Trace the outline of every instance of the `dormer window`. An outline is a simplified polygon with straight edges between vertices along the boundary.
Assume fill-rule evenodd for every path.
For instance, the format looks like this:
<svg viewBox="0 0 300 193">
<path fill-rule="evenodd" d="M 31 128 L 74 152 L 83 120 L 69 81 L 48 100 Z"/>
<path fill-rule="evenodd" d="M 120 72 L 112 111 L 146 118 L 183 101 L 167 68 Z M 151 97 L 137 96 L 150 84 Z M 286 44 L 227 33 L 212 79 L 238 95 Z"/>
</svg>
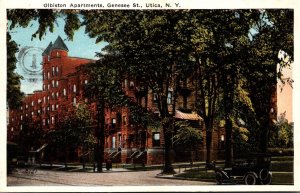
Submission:
<svg viewBox="0 0 300 193">
<path fill-rule="evenodd" d="M 60 57 L 60 53 L 58 52 L 56 52 L 56 57 Z"/>
</svg>

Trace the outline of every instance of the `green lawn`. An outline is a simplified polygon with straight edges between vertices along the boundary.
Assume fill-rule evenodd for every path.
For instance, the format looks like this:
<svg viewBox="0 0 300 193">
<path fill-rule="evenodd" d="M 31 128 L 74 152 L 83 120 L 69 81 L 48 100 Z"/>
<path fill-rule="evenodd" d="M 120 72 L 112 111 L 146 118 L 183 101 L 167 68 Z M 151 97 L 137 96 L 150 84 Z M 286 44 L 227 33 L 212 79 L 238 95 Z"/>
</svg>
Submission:
<svg viewBox="0 0 300 193">
<path fill-rule="evenodd" d="M 272 185 L 290 185 L 294 184 L 294 179 L 293 174 L 292 172 L 288 173 L 276 173 L 274 172 L 272 176 Z"/>
</svg>

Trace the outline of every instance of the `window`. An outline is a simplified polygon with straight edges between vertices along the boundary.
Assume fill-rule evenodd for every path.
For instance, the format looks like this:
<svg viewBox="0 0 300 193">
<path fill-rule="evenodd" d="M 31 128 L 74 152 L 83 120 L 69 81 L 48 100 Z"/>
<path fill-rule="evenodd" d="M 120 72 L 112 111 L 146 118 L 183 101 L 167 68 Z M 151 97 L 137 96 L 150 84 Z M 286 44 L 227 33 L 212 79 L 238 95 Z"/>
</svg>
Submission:
<svg viewBox="0 0 300 193">
<path fill-rule="evenodd" d="M 116 119 L 114 118 L 112 118 L 112 128 L 114 129 L 116 126 Z"/>
<path fill-rule="evenodd" d="M 32 101 L 31 106 L 34 106 L 35 105 L 34 101 Z"/>
<path fill-rule="evenodd" d="M 55 123 L 55 117 L 53 115 L 51 118 L 51 124 L 54 125 Z"/>
<path fill-rule="evenodd" d="M 56 81 L 52 80 L 52 88 L 56 87 L 55 86 L 55 82 Z"/>
<path fill-rule="evenodd" d="M 116 148 L 116 139 L 113 135 L 112 140 L 112 148 Z"/>
<path fill-rule="evenodd" d="M 74 83 L 73 88 L 73 92 L 76 93 L 76 85 Z"/>
<path fill-rule="evenodd" d="M 132 90 L 134 87 L 134 82 L 132 81 L 131 80 L 129 85 Z"/>
<path fill-rule="evenodd" d="M 57 76 L 59 72 L 59 67 L 57 65 L 56 67 L 56 72 Z"/>
<path fill-rule="evenodd" d="M 73 100 L 73 106 L 76 106 L 76 97 L 74 97 Z"/>
<path fill-rule="evenodd" d="M 123 125 L 126 125 L 127 123 L 127 119 L 125 115 L 124 114 L 122 121 L 123 119 Z"/>
<path fill-rule="evenodd" d="M 56 98 L 55 97 L 55 94 L 53 92 L 51 95 L 52 99 Z"/>
<path fill-rule="evenodd" d="M 52 76 L 56 75 L 55 74 L 55 67 L 52 67 Z"/>
<path fill-rule="evenodd" d="M 50 76 L 50 72 L 48 72 L 47 77 L 49 80 Z"/>
<path fill-rule="evenodd" d="M 88 84 L 88 80 L 86 80 L 85 79 L 84 84 Z"/>
<path fill-rule="evenodd" d="M 160 145 L 160 133 L 156 132 L 157 133 L 153 133 L 153 138 L 152 139 L 153 143 L 153 147 L 159 147 Z"/>
<path fill-rule="evenodd" d="M 46 119 L 43 119 L 43 126 L 47 125 L 46 124 Z"/>
<path fill-rule="evenodd" d="M 57 91 L 56 96 L 57 99 L 59 97 L 59 93 Z"/>
<path fill-rule="evenodd" d="M 59 57 L 60 57 L 60 53 L 58 52 L 56 52 L 56 56 Z"/>
<path fill-rule="evenodd" d="M 44 95 L 43 100 L 43 102 L 46 103 L 46 97 Z"/>
<path fill-rule="evenodd" d="M 51 106 L 51 110 L 54 111 L 55 111 L 55 105 L 53 103 Z"/>
<path fill-rule="evenodd" d="M 157 93 L 154 93 L 153 96 L 153 102 L 156 103 L 158 102 L 158 97 Z"/>
<path fill-rule="evenodd" d="M 66 96 L 67 92 L 65 88 L 63 90 L 63 96 Z"/>
<path fill-rule="evenodd" d="M 50 84 L 48 84 L 48 85 L 47 88 L 48 86 L 47 90 L 50 90 Z"/>
<path fill-rule="evenodd" d="M 220 149 L 224 149 L 225 147 L 225 138 L 223 134 L 222 134 L 220 138 Z"/>
<path fill-rule="evenodd" d="M 56 103 L 56 109 L 60 108 L 59 107 L 58 103 L 57 105 Z"/>
<path fill-rule="evenodd" d="M 167 104 L 171 104 L 172 102 L 172 92 L 170 90 L 168 93 L 167 100 Z"/>
<path fill-rule="evenodd" d="M 127 88 L 128 82 L 126 78 L 124 81 L 124 87 Z"/>
<path fill-rule="evenodd" d="M 20 119 L 23 120 L 23 116 L 21 114 Z"/>
</svg>

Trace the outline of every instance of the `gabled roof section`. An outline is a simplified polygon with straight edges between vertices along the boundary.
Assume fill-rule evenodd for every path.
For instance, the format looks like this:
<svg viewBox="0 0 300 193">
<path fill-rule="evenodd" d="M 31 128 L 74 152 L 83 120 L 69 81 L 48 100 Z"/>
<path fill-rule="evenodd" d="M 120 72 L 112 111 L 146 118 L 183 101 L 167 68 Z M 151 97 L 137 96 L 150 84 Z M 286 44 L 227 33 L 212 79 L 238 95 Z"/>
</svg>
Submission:
<svg viewBox="0 0 300 193">
<path fill-rule="evenodd" d="M 49 55 L 51 50 L 52 44 L 52 42 L 50 42 L 50 43 L 47 47 L 42 54 L 42 56 Z"/>
<path fill-rule="evenodd" d="M 51 50 L 56 49 L 62 50 L 69 51 L 67 47 L 64 42 L 60 36 L 58 36 L 58 37 L 54 43 L 51 48 Z"/>
</svg>

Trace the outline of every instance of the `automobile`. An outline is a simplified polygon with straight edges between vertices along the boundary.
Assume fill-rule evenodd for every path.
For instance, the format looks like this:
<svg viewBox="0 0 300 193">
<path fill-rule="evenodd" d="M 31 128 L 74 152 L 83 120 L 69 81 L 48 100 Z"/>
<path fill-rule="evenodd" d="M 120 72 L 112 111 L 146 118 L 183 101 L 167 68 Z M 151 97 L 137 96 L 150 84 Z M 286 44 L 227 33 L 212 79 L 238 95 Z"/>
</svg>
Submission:
<svg viewBox="0 0 300 193">
<path fill-rule="evenodd" d="M 248 156 L 247 157 L 247 158 L 237 160 L 236 159 L 232 165 L 232 167 L 218 168 L 215 167 L 216 182 L 217 184 L 230 183 L 242 182 L 247 185 L 254 185 L 256 184 L 267 185 L 271 184 L 272 178 L 272 173 L 270 172 L 271 156 L 267 154 L 252 154 Z"/>
</svg>

